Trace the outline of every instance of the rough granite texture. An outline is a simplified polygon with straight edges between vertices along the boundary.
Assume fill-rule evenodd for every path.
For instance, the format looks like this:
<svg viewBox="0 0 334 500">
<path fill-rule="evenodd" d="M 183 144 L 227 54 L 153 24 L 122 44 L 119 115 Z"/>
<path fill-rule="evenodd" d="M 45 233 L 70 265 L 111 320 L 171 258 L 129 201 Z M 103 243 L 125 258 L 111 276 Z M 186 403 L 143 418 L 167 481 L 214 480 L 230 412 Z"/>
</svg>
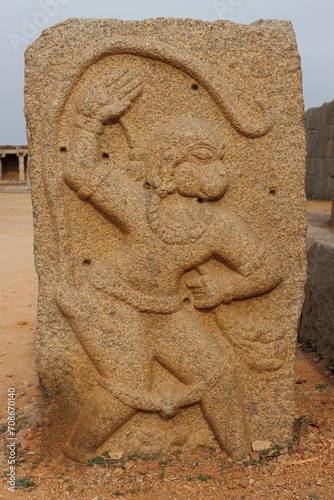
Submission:
<svg viewBox="0 0 334 500">
<path fill-rule="evenodd" d="M 39 279 L 37 363 L 44 400 L 43 439 L 44 453 L 61 461 L 83 460 L 109 449 L 144 454 L 217 443 L 234 458 L 248 454 L 255 440 L 285 445 L 292 437 L 294 414 L 293 374 L 296 333 L 304 289 L 306 220 L 304 186 L 305 142 L 300 58 L 290 21 L 259 21 L 248 26 L 222 21 L 211 23 L 188 19 L 161 19 L 132 22 L 102 19 L 71 19 L 47 30 L 27 49 L 25 101 L 29 147 L 29 169 L 33 192 L 36 267 Z"/>
<path fill-rule="evenodd" d="M 328 225 L 328 214 L 313 214 L 312 212 L 309 216 L 309 224 L 307 236 L 307 260 L 308 264 L 307 273 L 307 280 L 305 288 L 305 300 L 303 305 L 300 323 L 300 334 L 303 339 L 311 340 L 316 349 L 319 354 L 323 354 L 328 362 L 334 361 L 334 228 Z"/>
<path fill-rule="evenodd" d="M 306 131 L 307 152 L 306 165 L 306 193 L 307 197 L 311 198 L 331 200 L 334 199 L 334 100 L 331 102 L 324 103 L 321 107 L 308 109 L 305 113 L 304 118 L 304 124 Z"/>
</svg>

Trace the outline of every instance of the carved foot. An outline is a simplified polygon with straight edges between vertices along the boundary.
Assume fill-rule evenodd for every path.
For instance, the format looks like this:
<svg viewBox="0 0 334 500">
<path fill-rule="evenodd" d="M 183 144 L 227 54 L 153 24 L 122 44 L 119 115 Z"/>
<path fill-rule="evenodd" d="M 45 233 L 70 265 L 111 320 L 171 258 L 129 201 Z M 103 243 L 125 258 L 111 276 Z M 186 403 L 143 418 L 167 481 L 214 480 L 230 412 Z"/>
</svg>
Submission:
<svg viewBox="0 0 334 500">
<path fill-rule="evenodd" d="M 81 452 L 75 448 L 69 443 L 66 443 L 62 449 L 63 452 L 66 457 L 81 463 L 86 463 L 89 457 L 87 453 Z"/>
</svg>

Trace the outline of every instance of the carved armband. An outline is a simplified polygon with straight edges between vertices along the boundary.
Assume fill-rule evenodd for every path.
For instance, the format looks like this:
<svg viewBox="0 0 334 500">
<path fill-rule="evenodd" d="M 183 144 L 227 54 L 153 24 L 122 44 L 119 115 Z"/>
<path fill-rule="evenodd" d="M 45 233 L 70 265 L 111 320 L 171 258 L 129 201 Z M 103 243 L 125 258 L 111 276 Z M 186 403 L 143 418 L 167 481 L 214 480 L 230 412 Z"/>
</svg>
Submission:
<svg viewBox="0 0 334 500">
<path fill-rule="evenodd" d="M 83 200 L 88 200 L 94 193 L 98 188 L 103 181 L 110 175 L 110 168 L 108 165 L 100 163 L 93 171 L 91 175 L 84 182 L 80 187 L 77 193 L 78 197 Z"/>
<path fill-rule="evenodd" d="M 88 117 L 80 114 L 77 114 L 77 115 L 74 122 L 75 126 L 96 134 L 102 135 L 104 129 L 104 125 L 99 121 L 93 118 Z"/>
</svg>

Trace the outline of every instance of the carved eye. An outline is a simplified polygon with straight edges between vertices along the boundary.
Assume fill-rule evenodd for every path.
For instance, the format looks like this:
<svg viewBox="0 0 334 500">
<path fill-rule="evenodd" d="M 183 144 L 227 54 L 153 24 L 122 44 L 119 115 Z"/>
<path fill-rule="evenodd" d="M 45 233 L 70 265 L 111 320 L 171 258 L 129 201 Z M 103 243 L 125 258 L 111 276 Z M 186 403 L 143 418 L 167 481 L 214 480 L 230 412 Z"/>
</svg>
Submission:
<svg viewBox="0 0 334 500">
<path fill-rule="evenodd" d="M 191 155 L 193 156 L 200 160 L 210 160 L 214 158 L 214 154 L 213 153 L 210 149 L 206 148 L 202 148 L 191 151 Z"/>
</svg>

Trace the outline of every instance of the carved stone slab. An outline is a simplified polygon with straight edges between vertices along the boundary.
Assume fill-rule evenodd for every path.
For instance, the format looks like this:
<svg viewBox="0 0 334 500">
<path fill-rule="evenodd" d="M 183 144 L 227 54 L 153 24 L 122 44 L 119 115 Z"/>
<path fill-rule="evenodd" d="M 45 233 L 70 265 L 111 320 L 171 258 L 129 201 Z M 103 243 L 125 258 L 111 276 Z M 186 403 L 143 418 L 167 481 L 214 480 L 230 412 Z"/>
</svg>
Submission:
<svg viewBox="0 0 334 500">
<path fill-rule="evenodd" d="M 292 437 L 294 414 L 293 374 L 296 331 L 303 297 L 306 223 L 304 185 L 305 148 L 300 60 L 291 23 L 284 21 L 259 21 L 249 26 L 220 21 L 209 23 L 187 19 L 161 19 L 136 22 L 72 19 L 47 30 L 26 51 L 25 109 L 29 143 L 29 169 L 33 192 L 36 267 L 39 279 L 37 363 L 44 401 L 43 439 L 44 453 L 62 460 L 82 461 L 105 450 L 123 450 L 130 453 L 162 452 L 218 443 L 233 458 L 249 454 L 251 442 L 259 440 L 285 445 Z"/>
</svg>

